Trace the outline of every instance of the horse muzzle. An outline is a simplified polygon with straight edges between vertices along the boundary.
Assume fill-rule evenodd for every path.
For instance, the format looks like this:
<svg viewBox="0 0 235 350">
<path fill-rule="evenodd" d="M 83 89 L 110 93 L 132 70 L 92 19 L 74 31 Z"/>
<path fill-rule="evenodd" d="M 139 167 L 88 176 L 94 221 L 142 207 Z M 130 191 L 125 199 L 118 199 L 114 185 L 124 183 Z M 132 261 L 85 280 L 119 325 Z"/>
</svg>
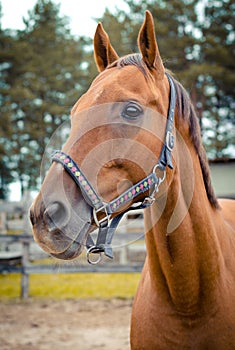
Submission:
<svg viewBox="0 0 235 350">
<path fill-rule="evenodd" d="M 66 260 L 73 259 L 80 255 L 84 247 L 87 236 L 92 227 L 91 224 L 91 209 L 83 200 L 76 204 L 76 208 L 69 204 L 60 200 L 48 201 L 43 201 L 43 196 L 40 194 L 35 200 L 30 209 L 30 218 L 32 225 L 35 240 L 43 250 L 56 258 Z"/>
</svg>

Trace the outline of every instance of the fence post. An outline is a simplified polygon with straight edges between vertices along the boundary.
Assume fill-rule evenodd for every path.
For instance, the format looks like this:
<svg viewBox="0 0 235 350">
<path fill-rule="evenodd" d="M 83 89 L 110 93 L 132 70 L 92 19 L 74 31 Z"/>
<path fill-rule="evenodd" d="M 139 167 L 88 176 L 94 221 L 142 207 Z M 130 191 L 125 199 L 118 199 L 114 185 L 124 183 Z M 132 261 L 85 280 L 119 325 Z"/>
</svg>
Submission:
<svg viewBox="0 0 235 350">
<path fill-rule="evenodd" d="M 30 242 L 25 240 L 23 240 L 22 245 L 22 267 L 21 286 L 21 298 L 23 299 L 27 299 L 29 295 L 29 275 L 27 272 L 27 266 L 29 262 L 29 252 Z"/>
<path fill-rule="evenodd" d="M 29 275 L 27 272 L 27 267 L 29 264 L 29 254 L 30 242 L 27 238 L 25 241 L 24 239 L 22 243 L 23 247 L 22 266 L 21 291 L 21 298 L 26 299 L 29 297 Z M 24 194 L 22 202 L 23 206 L 23 212 L 24 230 L 28 236 L 30 231 L 31 233 L 31 227 L 29 219 L 29 213 L 28 213 L 30 205 L 31 205 L 32 201 L 31 195 L 29 191 L 25 191 Z"/>
<path fill-rule="evenodd" d="M 128 248 L 127 245 L 122 245 L 121 243 L 120 256 L 120 263 L 121 265 L 125 265 L 128 264 L 127 251 Z"/>
</svg>

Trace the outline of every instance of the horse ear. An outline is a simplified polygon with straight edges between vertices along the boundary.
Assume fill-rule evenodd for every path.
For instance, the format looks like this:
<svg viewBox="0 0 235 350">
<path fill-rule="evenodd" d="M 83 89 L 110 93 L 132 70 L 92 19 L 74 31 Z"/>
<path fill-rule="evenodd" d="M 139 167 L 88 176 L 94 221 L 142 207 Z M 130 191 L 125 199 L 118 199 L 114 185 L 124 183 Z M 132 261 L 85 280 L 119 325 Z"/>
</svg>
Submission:
<svg viewBox="0 0 235 350">
<path fill-rule="evenodd" d="M 119 57 L 118 55 L 112 46 L 110 42 L 108 34 L 105 31 L 101 23 L 99 23 L 96 30 L 94 38 L 94 53 L 95 59 L 98 69 L 100 72 L 104 70 L 107 66 L 118 59 Z"/>
<path fill-rule="evenodd" d="M 138 40 L 138 44 L 141 54 L 142 52 L 142 57 L 149 69 L 156 69 L 158 74 L 163 75 L 164 73 L 164 69 L 162 61 L 160 55 L 156 39 L 154 27 L 154 23 L 152 15 L 149 11 L 146 11 L 145 21 L 144 22 L 139 32 Z"/>
</svg>

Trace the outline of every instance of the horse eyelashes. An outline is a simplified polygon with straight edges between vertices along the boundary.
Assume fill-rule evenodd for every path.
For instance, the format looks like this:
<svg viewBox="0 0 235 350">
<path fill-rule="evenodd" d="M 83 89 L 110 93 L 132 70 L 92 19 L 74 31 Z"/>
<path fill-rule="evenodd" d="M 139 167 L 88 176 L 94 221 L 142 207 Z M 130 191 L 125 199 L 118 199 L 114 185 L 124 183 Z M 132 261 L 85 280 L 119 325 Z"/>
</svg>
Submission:
<svg viewBox="0 0 235 350">
<path fill-rule="evenodd" d="M 123 117 L 130 120 L 135 120 L 139 118 L 143 113 L 143 110 L 141 106 L 134 102 L 131 102 L 126 105 L 121 113 L 122 117 Z"/>
</svg>

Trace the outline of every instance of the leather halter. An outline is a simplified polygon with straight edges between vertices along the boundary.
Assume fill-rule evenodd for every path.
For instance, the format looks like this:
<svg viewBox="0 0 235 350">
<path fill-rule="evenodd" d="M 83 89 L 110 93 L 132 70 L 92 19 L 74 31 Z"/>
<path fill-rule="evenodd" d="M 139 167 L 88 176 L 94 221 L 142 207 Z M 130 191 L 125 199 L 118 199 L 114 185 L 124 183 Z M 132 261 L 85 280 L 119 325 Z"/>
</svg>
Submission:
<svg viewBox="0 0 235 350">
<path fill-rule="evenodd" d="M 165 179 L 166 167 L 173 169 L 172 158 L 172 152 L 174 145 L 174 137 L 173 132 L 175 107 L 176 101 L 176 94 L 173 81 L 169 74 L 166 73 L 170 86 L 170 100 L 165 135 L 165 139 L 158 163 L 154 167 L 152 171 L 149 175 L 108 203 L 104 202 L 95 190 L 74 160 L 68 155 L 61 151 L 55 151 L 52 155 L 52 161 L 60 163 L 75 182 L 80 189 L 84 198 L 88 201 L 88 203 L 93 209 L 93 219 L 98 228 L 98 234 L 96 244 L 89 234 L 86 242 L 87 254 L 87 259 L 89 263 L 94 264 L 98 263 L 101 258 L 101 253 L 103 253 L 110 258 L 113 258 L 111 243 L 114 233 L 120 221 L 124 214 L 131 210 L 139 209 L 143 209 L 150 206 L 155 200 L 154 196 L 160 185 Z M 133 204 L 123 211 L 121 209 L 123 205 L 128 203 L 141 194 L 148 191 L 151 195 L 147 195 L 143 201 Z M 100 254 L 97 260 L 91 260 L 90 254 Z M 159 177 L 157 174 L 159 168 L 163 176 Z M 111 219 L 111 216 L 119 211 L 119 213 Z"/>
</svg>

